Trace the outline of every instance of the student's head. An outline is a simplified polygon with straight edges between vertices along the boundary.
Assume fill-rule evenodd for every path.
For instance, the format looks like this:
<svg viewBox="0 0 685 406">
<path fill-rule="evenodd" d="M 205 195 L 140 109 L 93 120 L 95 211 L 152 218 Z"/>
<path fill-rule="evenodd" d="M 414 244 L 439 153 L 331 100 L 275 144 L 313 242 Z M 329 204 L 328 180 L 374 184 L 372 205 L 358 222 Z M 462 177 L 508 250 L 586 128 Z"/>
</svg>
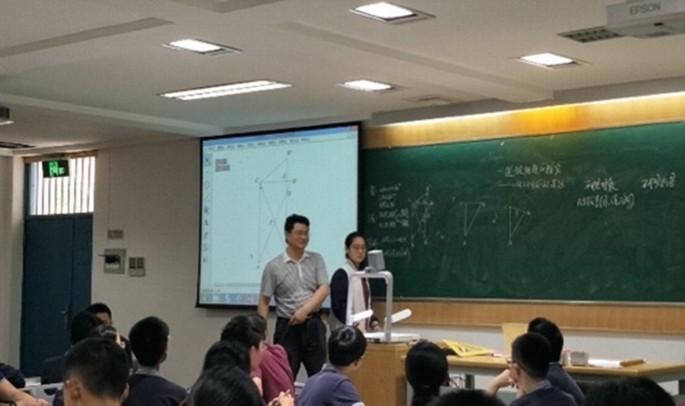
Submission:
<svg viewBox="0 0 685 406">
<path fill-rule="evenodd" d="M 431 406 L 504 406 L 504 403 L 497 398 L 489 395 L 482 390 L 468 389 L 461 389 L 463 390 L 454 391 L 444 394 L 429 404 Z"/>
<path fill-rule="evenodd" d="M 108 325 L 112 325 L 112 313 L 110 308 L 104 303 L 98 302 L 99 303 L 94 303 L 87 307 L 86 310 L 87 311 L 94 314 L 101 320 L 103 324 Z"/>
<path fill-rule="evenodd" d="M 511 354 L 510 373 L 515 382 L 523 372 L 534 381 L 539 381 L 545 379 L 547 375 L 551 358 L 551 346 L 549 342 L 543 335 L 534 332 L 530 332 L 517 337 L 512 344 Z"/>
<path fill-rule="evenodd" d="M 229 340 L 227 341 L 221 340 L 212 345 L 207 352 L 204 359 L 202 370 L 205 371 L 218 366 L 235 366 L 237 367 L 246 373 L 250 373 L 252 369 L 250 357 L 248 350 L 240 342 L 233 340 Z"/>
<path fill-rule="evenodd" d="M 259 365 L 261 361 L 263 348 L 265 347 L 265 336 L 254 328 L 252 323 L 248 316 L 244 315 L 239 315 L 234 317 L 226 324 L 221 333 L 221 341 L 230 341 L 232 340 L 240 342 L 244 347 L 248 349 L 249 355 L 251 362 L 251 370 L 255 370 Z"/>
<path fill-rule="evenodd" d="M 347 235 L 344 242 L 345 246 L 345 256 L 356 265 L 360 269 L 362 264 L 366 258 L 367 248 L 365 239 L 361 233 L 356 231 Z"/>
<path fill-rule="evenodd" d="M 342 326 L 333 331 L 328 341 L 328 356 L 331 364 L 338 367 L 357 366 L 365 353 L 367 343 L 363 333 L 357 328 L 350 326 Z"/>
<path fill-rule="evenodd" d="M 106 400 L 120 402 L 124 400 L 127 390 L 127 382 L 129 374 L 129 367 L 127 358 L 122 348 L 113 341 L 102 338 L 86 338 L 72 347 L 67 354 L 64 366 L 64 397 L 66 406 L 81 405 Z"/>
<path fill-rule="evenodd" d="M 448 366 L 446 354 L 442 349 L 432 342 L 422 340 L 415 344 L 408 352 L 405 363 L 405 371 L 406 377 L 413 390 L 412 406 L 422 406 L 427 404 L 433 399 L 438 396 L 440 386 L 446 383 L 448 379 Z"/>
<path fill-rule="evenodd" d="M 157 367 L 167 358 L 167 353 L 169 334 L 169 327 L 165 322 L 158 318 L 153 316 L 149 316 L 135 323 L 130 330 L 129 335 L 129 340 L 134 354 L 141 365 L 147 367 Z"/>
<path fill-rule="evenodd" d="M 609 406 L 620 405 L 643 406 L 674 406 L 673 398 L 659 385 L 651 379 L 645 378 L 625 378 L 618 380 L 605 382 L 592 387 L 587 394 L 585 404 L 587 406 Z"/>
<path fill-rule="evenodd" d="M 102 324 L 101 320 L 96 317 L 92 312 L 84 311 L 75 315 L 70 324 L 70 341 L 72 345 L 76 344 L 86 338 L 98 336 L 97 327 Z"/>
<path fill-rule="evenodd" d="M 266 319 L 257 313 L 251 313 L 246 315 L 247 319 L 253 330 L 257 332 L 261 336 L 262 341 L 266 341 L 267 325 Z"/>
<path fill-rule="evenodd" d="M 551 346 L 552 354 L 552 361 L 555 362 L 560 360 L 562 351 L 564 344 L 564 338 L 558 326 L 553 322 L 545 318 L 539 317 L 530 321 L 528 325 L 528 332 L 535 332 L 541 334 L 547 338 Z"/>
<path fill-rule="evenodd" d="M 304 216 L 296 214 L 293 214 L 287 217 L 284 225 L 285 235 L 285 240 L 289 247 L 293 247 L 303 249 L 306 247 L 309 239 L 309 227 L 310 223 L 308 219 Z"/>
<path fill-rule="evenodd" d="M 229 405 L 252 406 L 262 406 L 262 399 L 256 385 L 245 372 L 236 367 L 218 366 L 205 371 L 201 375 L 192 388 L 189 397 L 189 406 L 224 406 Z"/>
</svg>

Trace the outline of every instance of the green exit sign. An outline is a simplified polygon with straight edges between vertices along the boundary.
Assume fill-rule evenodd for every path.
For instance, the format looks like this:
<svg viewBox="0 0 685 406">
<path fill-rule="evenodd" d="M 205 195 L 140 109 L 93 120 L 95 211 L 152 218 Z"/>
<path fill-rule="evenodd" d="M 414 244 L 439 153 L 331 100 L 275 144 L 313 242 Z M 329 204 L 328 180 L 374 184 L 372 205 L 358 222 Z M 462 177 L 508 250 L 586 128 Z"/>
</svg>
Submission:
<svg viewBox="0 0 685 406">
<path fill-rule="evenodd" d="M 52 160 L 50 161 L 42 161 L 43 175 L 44 178 L 65 177 L 69 176 L 69 160 Z"/>
</svg>

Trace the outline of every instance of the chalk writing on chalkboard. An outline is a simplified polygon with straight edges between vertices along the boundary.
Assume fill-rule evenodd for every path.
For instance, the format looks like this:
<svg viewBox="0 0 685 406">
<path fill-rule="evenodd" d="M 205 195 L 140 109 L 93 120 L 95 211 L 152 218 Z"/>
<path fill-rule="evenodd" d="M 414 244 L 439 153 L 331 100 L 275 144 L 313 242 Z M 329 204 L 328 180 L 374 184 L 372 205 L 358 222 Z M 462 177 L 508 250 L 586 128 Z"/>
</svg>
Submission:
<svg viewBox="0 0 685 406">
<path fill-rule="evenodd" d="M 667 301 L 685 302 L 685 273 L 685 189 L 677 181 L 685 172 L 685 123 L 589 131 L 570 134 L 363 151 L 362 161 L 364 175 L 362 225 L 369 247 L 385 250 L 387 268 L 395 275 L 396 296 L 428 297 Z"/>
</svg>

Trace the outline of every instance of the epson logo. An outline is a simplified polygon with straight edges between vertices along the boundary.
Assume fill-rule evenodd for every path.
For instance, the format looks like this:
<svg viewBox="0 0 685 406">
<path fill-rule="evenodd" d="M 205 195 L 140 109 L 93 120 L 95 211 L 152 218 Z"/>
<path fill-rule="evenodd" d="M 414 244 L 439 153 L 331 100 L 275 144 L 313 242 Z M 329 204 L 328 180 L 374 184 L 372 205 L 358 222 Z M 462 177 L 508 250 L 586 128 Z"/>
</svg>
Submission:
<svg viewBox="0 0 685 406">
<path fill-rule="evenodd" d="M 631 16 L 642 14 L 647 14 L 662 10 L 661 9 L 661 3 L 648 3 L 644 4 L 636 5 L 630 7 L 629 12 Z"/>
</svg>

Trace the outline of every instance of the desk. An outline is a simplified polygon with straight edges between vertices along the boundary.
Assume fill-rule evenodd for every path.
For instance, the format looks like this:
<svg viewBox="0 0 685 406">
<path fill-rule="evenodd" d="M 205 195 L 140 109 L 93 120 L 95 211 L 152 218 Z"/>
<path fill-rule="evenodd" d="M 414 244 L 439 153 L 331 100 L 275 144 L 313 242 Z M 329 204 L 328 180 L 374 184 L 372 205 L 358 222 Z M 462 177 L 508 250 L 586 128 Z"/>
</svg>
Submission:
<svg viewBox="0 0 685 406">
<path fill-rule="evenodd" d="M 685 400 L 685 364 L 653 361 L 649 361 L 644 363 L 628 367 L 614 368 L 607 368 L 572 366 L 563 367 L 576 381 L 593 383 L 625 377 L 646 377 L 658 382 L 678 382 L 678 392 L 674 398 L 678 402 Z M 475 375 L 496 376 L 506 368 L 506 362 L 504 358 L 485 356 L 481 356 L 461 358 L 454 356 L 448 356 L 449 372 L 453 374 L 463 374 L 466 378 L 465 382 L 467 388 L 475 388 Z"/>
</svg>

